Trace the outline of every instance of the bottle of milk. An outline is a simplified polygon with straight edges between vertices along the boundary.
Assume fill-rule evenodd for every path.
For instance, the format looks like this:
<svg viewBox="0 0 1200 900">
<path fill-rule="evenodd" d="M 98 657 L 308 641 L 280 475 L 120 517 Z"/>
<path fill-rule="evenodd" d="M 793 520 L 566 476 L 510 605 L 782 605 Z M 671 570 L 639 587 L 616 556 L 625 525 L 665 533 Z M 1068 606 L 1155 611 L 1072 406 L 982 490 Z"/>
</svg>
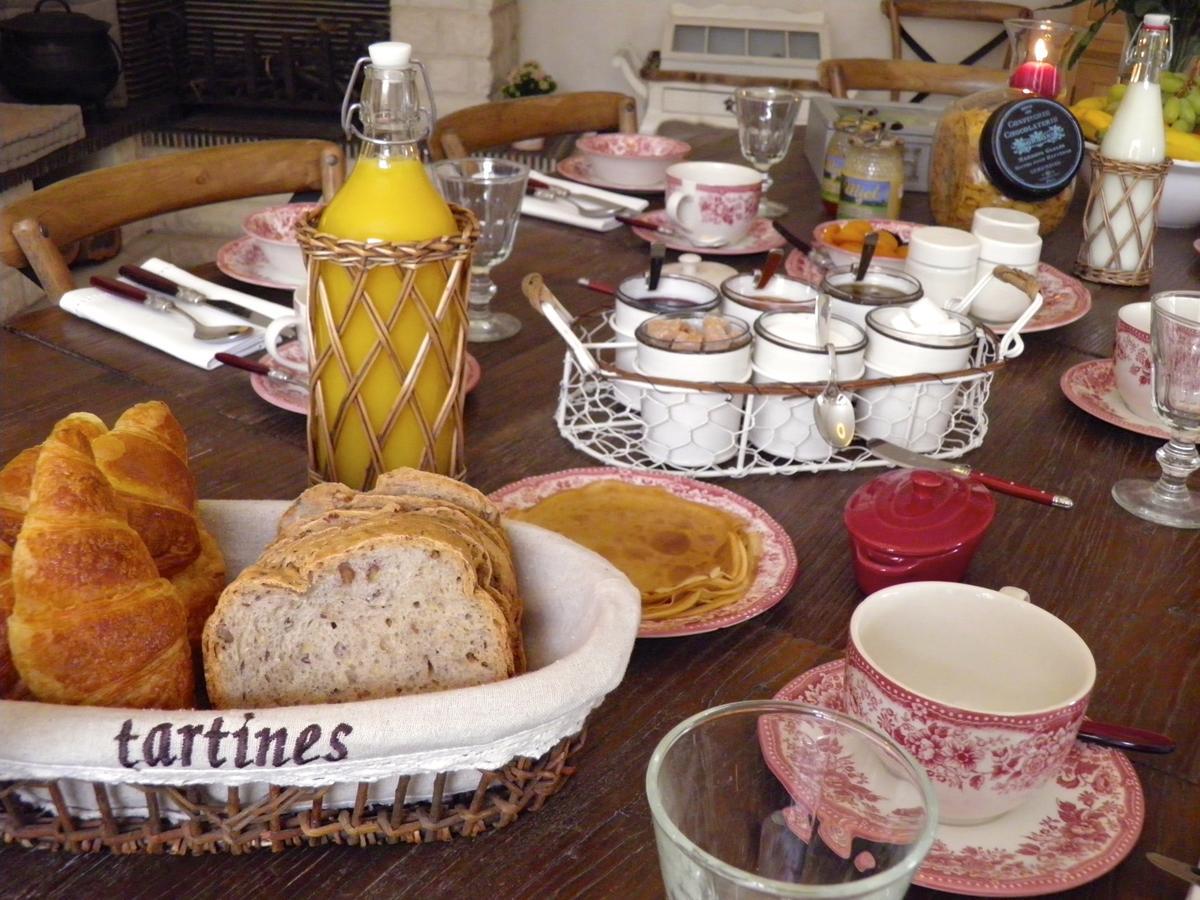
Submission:
<svg viewBox="0 0 1200 900">
<path fill-rule="evenodd" d="M 1126 59 L 1130 74 L 1127 90 L 1100 145 L 1101 155 L 1112 159 L 1138 163 L 1161 163 L 1165 156 L 1165 133 L 1159 77 L 1170 57 L 1170 15 L 1147 14 L 1131 41 Z M 1138 269 L 1141 253 L 1137 241 L 1132 237 L 1123 244 L 1115 259 L 1109 232 L 1103 228 L 1103 206 L 1111 211 L 1121 198 L 1122 188 L 1119 175 L 1107 173 L 1102 176 L 1086 227 L 1087 233 L 1097 232 L 1089 248 L 1089 263 L 1096 268 L 1133 272 Z M 1130 204 L 1122 204 L 1110 216 L 1111 231 L 1118 244 L 1140 218 L 1141 246 L 1150 240 L 1154 225 L 1154 212 L 1141 218 L 1154 201 L 1154 185 L 1144 178 L 1135 184 L 1130 197 L 1134 211 L 1131 216 Z"/>
</svg>

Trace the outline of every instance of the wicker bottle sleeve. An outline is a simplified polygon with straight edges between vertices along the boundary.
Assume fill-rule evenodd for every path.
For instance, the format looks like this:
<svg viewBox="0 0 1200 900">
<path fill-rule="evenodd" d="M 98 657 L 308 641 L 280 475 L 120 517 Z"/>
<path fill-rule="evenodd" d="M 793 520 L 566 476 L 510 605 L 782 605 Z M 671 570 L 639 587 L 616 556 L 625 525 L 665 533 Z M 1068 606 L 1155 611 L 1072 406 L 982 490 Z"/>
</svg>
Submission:
<svg viewBox="0 0 1200 900">
<path fill-rule="evenodd" d="M 1088 281 L 1129 286 L 1141 286 L 1149 283 L 1153 266 L 1153 244 L 1157 229 L 1157 211 L 1172 159 L 1159 163 L 1136 163 L 1107 158 L 1094 149 L 1090 154 L 1091 188 L 1083 216 L 1084 238 L 1080 246 L 1074 272 Z M 1119 178 L 1122 192 L 1118 204 L 1112 209 L 1107 208 L 1103 199 L 1103 185 L 1110 174 Z M 1102 233 L 1113 251 L 1103 266 L 1092 265 L 1090 248 Z M 1119 266 L 1119 249 L 1129 242 L 1138 249 L 1138 265 L 1131 271 Z M 1140 211 L 1134 207 L 1134 194 L 1136 186 L 1146 181 L 1153 186 L 1152 202 Z M 1119 234 L 1113 215 L 1123 207 L 1127 209 L 1131 225 Z M 1089 224 L 1095 207 L 1100 210 L 1101 219 L 1093 229 Z M 1148 216 L 1150 221 L 1148 237 L 1143 243 L 1141 226 Z"/>
<path fill-rule="evenodd" d="M 316 228 L 319 211 L 308 215 L 296 232 L 308 265 L 309 315 L 314 337 L 308 429 L 310 481 L 341 481 L 357 488 L 369 488 L 380 473 L 403 464 L 459 478 L 464 477 L 463 413 L 467 307 L 471 253 L 479 231 L 474 215 L 461 207 L 451 206 L 459 232 L 415 243 L 359 242 L 321 232 Z M 405 360 L 392 339 L 396 323 L 404 317 L 413 321 L 412 310 L 424 327 L 415 355 Z M 381 415 L 369 402 L 365 388 L 381 369 L 389 369 L 398 389 Z M 343 310 L 335 309 L 320 273 L 330 265 L 344 269 L 352 289 Z M 365 474 L 352 470 L 341 451 L 359 429 L 364 433 L 369 457 Z M 422 379 L 432 377 L 449 386 L 435 410 L 420 401 L 417 391 Z M 434 266 L 445 275 L 445 287 L 440 296 L 424 296 L 418 269 Z M 407 430 L 415 433 L 420 453 L 402 459 L 389 452 L 389 441 Z M 372 295 L 369 278 L 385 267 L 395 271 L 398 294 Z M 364 357 L 348 337 L 353 322 L 360 331 L 365 315 L 373 339 Z M 322 379 L 337 372 L 346 385 L 345 397 L 338 402 L 329 396 Z M 316 347 L 317 326 L 329 339 Z"/>
</svg>

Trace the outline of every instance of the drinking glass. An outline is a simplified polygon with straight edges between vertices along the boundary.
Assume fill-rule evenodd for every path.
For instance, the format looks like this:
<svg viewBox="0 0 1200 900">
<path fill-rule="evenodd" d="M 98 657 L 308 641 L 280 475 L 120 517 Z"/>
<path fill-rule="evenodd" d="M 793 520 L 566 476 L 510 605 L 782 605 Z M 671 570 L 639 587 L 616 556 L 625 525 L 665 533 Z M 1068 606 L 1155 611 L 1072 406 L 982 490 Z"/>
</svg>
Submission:
<svg viewBox="0 0 1200 900">
<path fill-rule="evenodd" d="M 1135 515 L 1156 523 L 1179 528 L 1200 528 L 1200 494 L 1189 490 L 1186 479 L 1200 467 L 1196 444 L 1200 436 L 1200 291 L 1173 291 L 1153 295 L 1151 302 L 1151 361 L 1155 410 L 1168 427 L 1172 439 L 1155 453 L 1163 474 L 1157 479 L 1125 479 L 1115 484 L 1111 492 L 1117 503 Z"/>
<path fill-rule="evenodd" d="M 740 149 L 743 157 L 765 177 L 758 213 L 760 217 L 776 218 L 788 212 L 785 205 L 768 199 L 767 195 L 772 183 L 769 173 L 770 168 L 786 156 L 794 133 L 795 123 L 801 103 L 800 94 L 775 87 L 743 87 L 734 91 L 734 103 L 738 126 Z"/>
<path fill-rule="evenodd" d="M 902 748 L 878 731 L 841 714 L 791 701 L 745 701 L 712 708 L 683 721 L 665 736 L 654 751 L 647 772 L 647 789 L 666 894 L 673 900 L 697 898 L 901 898 L 932 843 L 937 820 L 937 801 L 925 772 Z"/>
<path fill-rule="evenodd" d="M 529 171 L 528 166 L 511 161 L 486 157 L 439 161 L 432 168 L 444 199 L 471 210 L 479 220 L 480 233 L 472 255 L 469 303 L 468 341 L 485 342 L 501 340 L 515 335 L 521 328 L 521 322 L 513 315 L 492 311 L 490 302 L 498 290 L 491 277 L 491 269 L 506 260 L 511 252 L 518 224 L 521 200 L 524 195 Z"/>
</svg>

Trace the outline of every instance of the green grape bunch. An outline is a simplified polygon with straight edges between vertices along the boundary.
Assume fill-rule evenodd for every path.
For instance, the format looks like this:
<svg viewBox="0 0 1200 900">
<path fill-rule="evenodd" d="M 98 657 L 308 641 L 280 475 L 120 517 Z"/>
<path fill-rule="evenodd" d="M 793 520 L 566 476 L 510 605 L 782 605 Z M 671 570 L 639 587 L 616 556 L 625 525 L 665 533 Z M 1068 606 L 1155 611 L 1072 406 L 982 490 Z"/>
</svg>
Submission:
<svg viewBox="0 0 1200 900">
<path fill-rule="evenodd" d="M 1164 124 L 1168 127 L 1183 133 L 1197 132 L 1200 121 L 1200 82 L 1184 73 L 1163 71 L 1160 76 L 1163 105 L 1162 110 Z M 1115 112 L 1126 92 L 1127 85 L 1118 83 L 1110 87 L 1107 93 L 1104 110 L 1110 114 Z"/>
</svg>

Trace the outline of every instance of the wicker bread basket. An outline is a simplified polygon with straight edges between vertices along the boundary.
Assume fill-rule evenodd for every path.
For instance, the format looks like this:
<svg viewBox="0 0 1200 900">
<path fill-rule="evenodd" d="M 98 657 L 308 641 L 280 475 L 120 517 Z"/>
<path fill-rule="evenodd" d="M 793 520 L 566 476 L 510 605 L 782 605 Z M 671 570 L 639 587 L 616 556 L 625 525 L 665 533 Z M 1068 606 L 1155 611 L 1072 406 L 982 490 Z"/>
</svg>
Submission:
<svg viewBox="0 0 1200 900">
<path fill-rule="evenodd" d="M 233 852 L 321 843 L 421 842 L 473 836 L 512 823 L 521 813 L 538 809 L 572 774 L 588 714 L 622 678 L 640 620 L 640 597 L 626 578 L 599 557 L 565 539 L 522 522 L 507 525 L 526 609 L 525 639 L 531 670 L 522 676 L 481 687 L 380 700 L 273 709 L 144 711 L 0 701 L 0 831 L 6 841 L 79 852 Z M 273 535 L 284 502 L 202 501 L 201 512 L 226 553 L 231 577 L 255 558 Z"/>
</svg>

